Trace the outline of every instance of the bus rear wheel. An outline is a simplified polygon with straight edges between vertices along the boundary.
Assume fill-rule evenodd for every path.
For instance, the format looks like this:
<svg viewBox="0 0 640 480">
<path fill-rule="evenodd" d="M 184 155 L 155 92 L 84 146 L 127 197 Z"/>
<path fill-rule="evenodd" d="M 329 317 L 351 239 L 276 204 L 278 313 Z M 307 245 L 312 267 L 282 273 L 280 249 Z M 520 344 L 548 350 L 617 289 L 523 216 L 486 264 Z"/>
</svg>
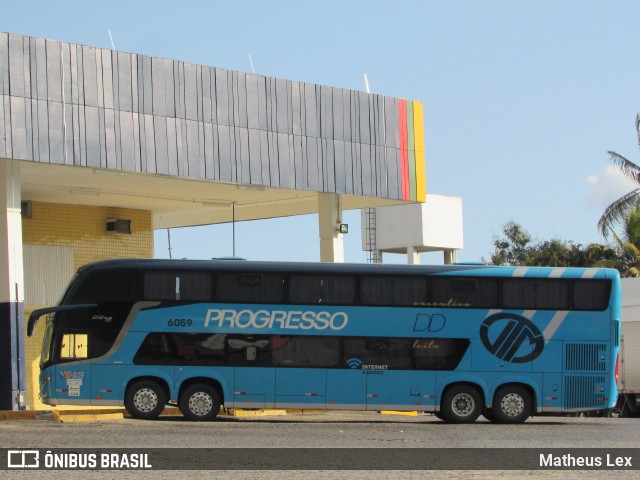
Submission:
<svg viewBox="0 0 640 480">
<path fill-rule="evenodd" d="M 195 384 L 186 388 L 180 396 L 178 406 L 184 417 L 193 421 L 208 421 L 214 419 L 217 415 L 221 406 L 220 396 L 214 388 L 206 384 Z"/>
<path fill-rule="evenodd" d="M 482 399 L 477 389 L 469 385 L 457 385 L 448 390 L 444 396 L 441 407 L 441 412 L 445 421 L 452 423 L 473 423 L 479 416 L 482 409 Z"/>
<path fill-rule="evenodd" d="M 530 393 L 524 388 L 517 385 L 508 385 L 498 389 L 494 397 L 493 408 L 493 412 L 495 419 L 498 423 L 523 423 L 530 415 L 532 403 Z"/>
<path fill-rule="evenodd" d="M 164 389 L 156 382 L 152 380 L 141 380 L 130 385 L 127 389 L 125 396 L 125 406 L 127 410 L 133 417 L 143 419 L 156 419 L 164 409 L 167 402 L 167 398 Z"/>
</svg>

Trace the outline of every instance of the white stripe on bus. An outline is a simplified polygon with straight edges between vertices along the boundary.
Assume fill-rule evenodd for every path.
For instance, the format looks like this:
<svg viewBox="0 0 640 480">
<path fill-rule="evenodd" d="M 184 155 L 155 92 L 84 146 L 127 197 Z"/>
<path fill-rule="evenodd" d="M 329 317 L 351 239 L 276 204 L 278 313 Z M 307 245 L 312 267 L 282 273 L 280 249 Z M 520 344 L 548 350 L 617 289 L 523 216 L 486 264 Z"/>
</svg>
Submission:
<svg viewBox="0 0 640 480">
<path fill-rule="evenodd" d="M 554 315 L 550 322 L 545 329 L 543 333 L 543 336 L 545 340 L 545 343 L 548 343 L 562 323 L 568 314 L 568 311 L 557 311 Z"/>
</svg>

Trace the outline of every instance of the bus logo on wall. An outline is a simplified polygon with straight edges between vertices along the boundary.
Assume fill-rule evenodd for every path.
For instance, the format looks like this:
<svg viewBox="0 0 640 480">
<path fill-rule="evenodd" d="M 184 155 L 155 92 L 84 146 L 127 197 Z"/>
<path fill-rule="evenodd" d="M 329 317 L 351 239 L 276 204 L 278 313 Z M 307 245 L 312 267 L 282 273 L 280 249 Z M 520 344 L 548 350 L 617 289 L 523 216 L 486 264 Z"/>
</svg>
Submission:
<svg viewBox="0 0 640 480">
<path fill-rule="evenodd" d="M 526 363 L 534 360 L 542 353 L 544 346 L 544 339 L 541 332 L 533 322 L 522 316 L 509 313 L 497 313 L 485 319 L 480 328 L 480 338 L 486 349 L 499 359 L 512 363 Z"/>
</svg>

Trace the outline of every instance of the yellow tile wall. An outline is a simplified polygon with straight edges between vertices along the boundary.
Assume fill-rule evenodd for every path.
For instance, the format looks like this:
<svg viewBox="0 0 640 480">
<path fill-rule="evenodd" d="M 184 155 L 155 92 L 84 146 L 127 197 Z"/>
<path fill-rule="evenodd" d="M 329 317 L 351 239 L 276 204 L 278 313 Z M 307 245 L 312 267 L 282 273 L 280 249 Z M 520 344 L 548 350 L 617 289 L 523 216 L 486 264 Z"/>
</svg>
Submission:
<svg viewBox="0 0 640 480">
<path fill-rule="evenodd" d="M 32 202 L 32 219 L 23 218 L 22 225 L 23 243 L 56 246 L 69 246 L 73 248 L 74 270 L 85 264 L 101 260 L 117 258 L 151 258 L 153 254 L 153 233 L 151 212 L 142 210 L 106 207 Z M 40 351 L 45 328 L 37 328 L 33 337 L 25 337 L 27 396 L 27 405 L 29 409 L 51 409 L 52 407 L 42 404 L 38 397 L 39 388 L 38 383 Z M 131 219 L 131 235 L 106 232 L 106 221 L 110 218 Z M 29 315 L 37 306 L 25 305 L 25 326 Z"/>
</svg>

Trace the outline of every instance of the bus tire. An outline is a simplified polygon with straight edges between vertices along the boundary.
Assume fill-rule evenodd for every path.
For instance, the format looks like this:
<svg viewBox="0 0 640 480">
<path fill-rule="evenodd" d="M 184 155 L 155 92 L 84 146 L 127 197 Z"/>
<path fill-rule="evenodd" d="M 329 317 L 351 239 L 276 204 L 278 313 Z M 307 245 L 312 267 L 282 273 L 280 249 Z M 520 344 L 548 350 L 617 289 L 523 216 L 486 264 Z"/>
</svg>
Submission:
<svg viewBox="0 0 640 480">
<path fill-rule="evenodd" d="M 221 405 L 220 396 L 214 387 L 203 383 L 199 383 L 190 386 L 185 389 L 180 396 L 178 405 L 180 410 L 185 418 L 192 421 L 206 421 L 213 420 L 218 414 Z"/>
<path fill-rule="evenodd" d="M 495 423 L 496 421 L 495 416 L 492 409 L 486 409 L 483 414 L 486 420 L 491 421 L 489 422 Z"/>
<path fill-rule="evenodd" d="M 440 420 L 443 421 L 445 420 L 442 414 L 442 412 L 433 412 L 433 415 Z"/>
<path fill-rule="evenodd" d="M 516 385 L 507 385 L 498 389 L 494 397 L 493 408 L 493 412 L 496 422 L 501 423 L 508 423 L 512 424 L 519 423 L 523 423 L 530 415 L 532 407 L 532 402 L 530 393 L 523 387 Z"/>
<path fill-rule="evenodd" d="M 127 388 L 125 396 L 125 407 L 130 414 L 135 418 L 144 419 L 156 419 L 164 409 L 167 402 L 167 397 L 163 388 L 156 382 L 152 380 L 141 380 L 133 383 Z"/>
<path fill-rule="evenodd" d="M 482 410 L 482 399 L 480 394 L 476 388 L 470 385 L 458 385 L 449 389 L 444 396 L 442 401 L 441 410 L 444 420 L 450 423 L 472 423 L 478 418 Z"/>
</svg>

